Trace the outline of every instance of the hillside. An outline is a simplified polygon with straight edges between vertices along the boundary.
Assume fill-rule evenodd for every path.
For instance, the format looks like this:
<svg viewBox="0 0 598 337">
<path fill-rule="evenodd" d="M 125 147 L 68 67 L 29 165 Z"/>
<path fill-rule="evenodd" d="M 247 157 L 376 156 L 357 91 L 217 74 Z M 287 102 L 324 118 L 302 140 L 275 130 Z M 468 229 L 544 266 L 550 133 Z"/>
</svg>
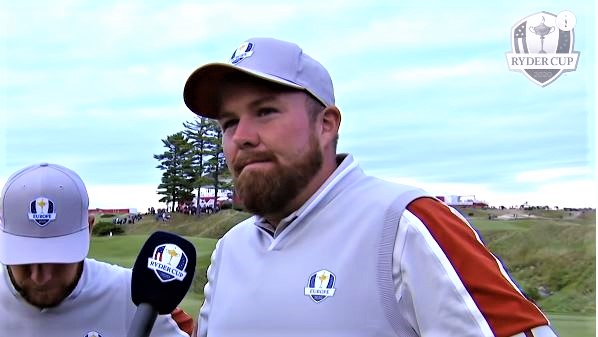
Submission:
<svg viewBox="0 0 598 337">
<path fill-rule="evenodd" d="M 596 257 L 596 216 L 594 210 L 577 212 L 536 210 L 532 211 L 475 211 L 469 217 L 479 230 L 486 244 L 503 262 L 507 266 L 510 273 L 529 297 L 536 301 L 539 306 L 548 312 L 595 313 Z M 488 215 L 497 215 L 496 219 L 488 221 Z M 513 217 L 514 212 L 517 216 Z"/>
<path fill-rule="evenodd" d="M 530 211 L 516 210 L 484 210 L 460 209 L 480 232 L 487 246 L 498 256 L 527 295 L 535 301 L 544 311 L 563 313 L 595 313 L 596 253 L 596 216 L 594 210 L 572 212 L 566 211 L 534 210 Z M 169 222 L 158 222 L 148 216 L 138 223 L 124 225 L 126 234 L 148 234 L 156 230 L 165 230 L 192 237 L 219 238 L 235 224 L 247 218 L 249 214 L 232 210 L 225 210 L 213 215 L 191 216 L 175 213 Z M 201 298 L 203 286 L 206 282 L 205 272 L 209 262 L 209 254 L 198 258 L 196 276 L 192 289 Z"/>
</svg>

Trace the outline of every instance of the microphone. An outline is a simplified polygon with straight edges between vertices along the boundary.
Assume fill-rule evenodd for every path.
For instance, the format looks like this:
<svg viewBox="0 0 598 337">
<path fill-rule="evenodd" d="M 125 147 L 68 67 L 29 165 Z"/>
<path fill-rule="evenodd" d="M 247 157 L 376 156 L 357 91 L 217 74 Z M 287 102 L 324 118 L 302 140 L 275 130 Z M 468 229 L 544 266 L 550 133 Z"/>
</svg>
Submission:
<svg viewBox="0 0 598 337">
<path fill-rule="evenodd" d="M 133 266 L 131 284 L 131 294 L 132 300 L 137 306 L 137 310 L 129 328 L 128 337 L 148 337 L 158 314 L 170 314 L 183 299 L 190 287 L 194 275 L 196 263 L 196 251 L 194 245 L 189 241 L 175 234 L 163 231 L 155 231 L 147 240 L 141 249 Z"/>
</svg>

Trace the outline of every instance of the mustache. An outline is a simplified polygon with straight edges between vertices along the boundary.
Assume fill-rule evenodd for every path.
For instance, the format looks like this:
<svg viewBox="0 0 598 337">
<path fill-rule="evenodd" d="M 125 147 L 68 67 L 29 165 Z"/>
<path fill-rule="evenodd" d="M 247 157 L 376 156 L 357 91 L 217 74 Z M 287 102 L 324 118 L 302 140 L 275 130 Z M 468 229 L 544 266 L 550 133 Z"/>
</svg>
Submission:
<svg viewBox="0 0 598 337">
<path fill-rule="evenodd" d="M 243 152 L 238 155 L 235 159 L 233 163 L 233 168 L 235 172 L 240 172 L 246 166 L 250 164 L 255 162 L 276 161 L 276 159 L 274 155 L 268 152 Z"/>
</svg>

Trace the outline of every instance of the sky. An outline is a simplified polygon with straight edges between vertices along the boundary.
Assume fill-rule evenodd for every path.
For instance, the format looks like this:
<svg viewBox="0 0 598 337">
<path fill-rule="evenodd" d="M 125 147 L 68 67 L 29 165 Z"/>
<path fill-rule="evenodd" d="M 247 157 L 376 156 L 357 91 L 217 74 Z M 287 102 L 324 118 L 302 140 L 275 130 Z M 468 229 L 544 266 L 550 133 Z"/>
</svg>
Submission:
<svg viewBox="0 0 598 337">
<path fill-rule="evenodd" d="M 183 130 L 183 122 L 195 119 L 181 99 L 186 78 L 200 65 L 210 62 L 226 62 L 242 41 L 252 37 L 271 37 L 295 42 L 327 68 L 334 82 L 336 103 L 342 114 L 338 152 L 351 152 L 367 173 L 388 180 L 422 187 L 432 194 L 470 196 L 494 206 L 528 205 L 570 207 L 596 207 L 598 196 L 596 168 L 596 6 L 594 0 L 560 1 L 365 1 L 361 0 L 280 2 L 276 0 L 234 1 L 18 1 L 0 0 L 0 186 L 17 170 L 42 161 L 70 167 L 80 175 L 88 187 L 91 208 L 161 208 L 156 191 L 162 174 L 153 155 L 165 152 L 161 139 Z M 556 15 L 567 10 L 575 15 L 574 50 L 580 53 L 576 70 L 564 73 L 544 88 L 534 83 L 521 72 L 508 70 L 506 54 L 511 52 L 512 30 L 522 19 L 542 11 Z"/>
</svg>

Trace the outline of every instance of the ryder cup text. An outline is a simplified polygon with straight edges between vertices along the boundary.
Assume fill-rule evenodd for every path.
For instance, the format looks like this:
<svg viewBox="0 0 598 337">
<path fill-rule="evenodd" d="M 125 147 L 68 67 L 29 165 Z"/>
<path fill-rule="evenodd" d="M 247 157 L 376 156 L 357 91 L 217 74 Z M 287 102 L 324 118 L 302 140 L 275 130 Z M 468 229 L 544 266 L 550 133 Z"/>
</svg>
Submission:
<svg viewBox="0 0 598 337">
<path fill-rule="evenodd" d="M 507 56 L 509 63 L 509 68 L 513 70 L 519 70 L 523 69 L 527 70 L 532 69 L 557 69 L 574 70 L 577 64 L 578 54 L 563 54 L 562 56 L 557 54 L 524 54 L 508 53 Z"/>
</svg>

